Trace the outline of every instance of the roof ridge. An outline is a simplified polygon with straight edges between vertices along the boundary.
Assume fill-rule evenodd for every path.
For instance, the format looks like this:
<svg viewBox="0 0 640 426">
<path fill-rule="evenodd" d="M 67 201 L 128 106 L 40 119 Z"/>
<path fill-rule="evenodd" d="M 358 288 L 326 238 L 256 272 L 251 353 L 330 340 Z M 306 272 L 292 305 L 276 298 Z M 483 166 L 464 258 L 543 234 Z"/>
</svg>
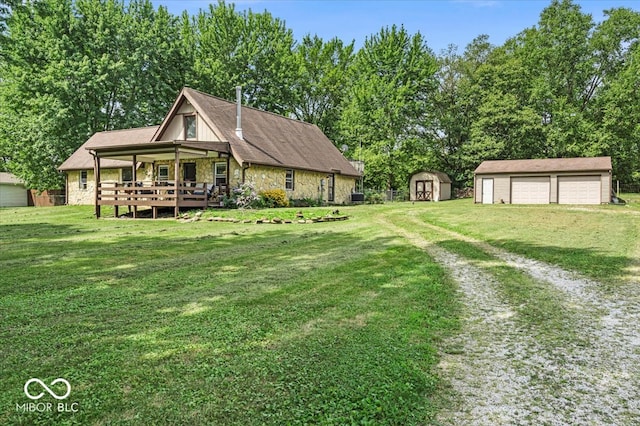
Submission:
<svg viewBox="0 0 640 426">
<path fill-rule="evenodd" d="M 294 118 L 288 117 L 271 111 L 265 110 L 259 108 L 244 104 L 242 104 L 242 108 L 250 109 L 258 112 L 272 115 L 276 117 L 286 119 L 294 122 L 312 126 L 316 126 L 315 124 Z M 236 102 L 213 95 L 204 92 L 190 87 L 185 86 L 185 89 L 188 89 L 204 96 L 212 98 L 229 104 L 236 107 Z"/>
</svg>

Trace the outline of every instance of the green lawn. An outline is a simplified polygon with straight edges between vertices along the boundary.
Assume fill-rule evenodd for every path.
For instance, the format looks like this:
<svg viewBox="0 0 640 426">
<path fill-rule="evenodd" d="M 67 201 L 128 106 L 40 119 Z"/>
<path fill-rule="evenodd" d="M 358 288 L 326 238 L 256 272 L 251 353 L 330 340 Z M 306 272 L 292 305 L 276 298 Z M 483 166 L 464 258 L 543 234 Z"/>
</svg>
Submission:
<svg viewBox="0 0 640 426">
<path fill-rule="evenodd" d="M 0 315 L 2 319 L 0 365 L 2 373 L 0 424 L 254 424 L 319 423 L 422 424 L 432 419 L 439 383 L 433 372 L 437 341 L 456 327 L 453 287 L 441 269 L 414 247 L 370 225 L 370 208 L 353 209 L 351 221 L 330 223 L 277 225 L 233 224 L 212 222 L 180 223 L 173 220 L 143 220 L 91 219 L 91 208 L 65 207 L 50 209 L 2 210 L 2 242 Z M 78 402 L 76 413 L 22 413 L 15 405 L 29 402 L 22 389 L 27 380 L 36 377 L 48 384 L 59 376 L 68 380 L 73 388 L 67 402 Z M 57 402 L 47 394 L 41 401 Z M 34 383 L 32 395 L 42 390 Z"/>
<path fill-rule="evenodd" d="M 416 218 L 528 256 L 555 263 L 610 283 L 633 278 L 640 253 L 640 217 L 634 207 L 604 206 L 573 208 L 562 206 L 482 206 L 459 200 L 439 203 L 395 203 L 376 206 L 340 207 L 340 213 L 351 216 L 348 221 L 307 224 L 244 224 L 202 221 L 185 223 L 169 219 L 152 220 L 92 219 L 91 207 L 0 209 L 0 319 L 0 372 L 0 424 L 423 424 L 432 422 L 442 399 L 442 385 L 434 371 L 440 341 L 458 330 L 455 284 L 424 252 L 379 223 L 381 216 L 406 229 L 416 229 Z M 59 377 L 67 379 L 73 388 L 65 403 L 75 403 L 76 413 L 56 412 L 56 401 L 47 393 L 39 402 L 53 402 L 53 412 L 21 412 L 17 406 L 30 402 L 22 390 L 27 379 L 40 378 L 47 384 Z M 296 208 L 256 212 L 207 212 L 204 216 L 295 218 Z M 302 209 L 306 217 L 331 213 L 331 208 Z M 439 241 L 441 245 L 455 251 L 455 241 Z M 32 395 L 43 390 L 33 383 Z M 65 393 L 58 384 L 53 391 Z"/>
<path fill-rule="evenodd" d="M 485 241 L 495 246 L 504 248 L 510 251 L 576 271 L 608 284 L 614 285 L 622 280 L 626 282 L 631 280 L 640 283 L 640 204 L 621 206 L 615 205 L 593 206 L 572 206 L 550 205 L 535 206 L 497 205 L 474 205 L 460 201 L 436 204 L 432 208 L 416 213 L 420 220 Z"/>
</svg>

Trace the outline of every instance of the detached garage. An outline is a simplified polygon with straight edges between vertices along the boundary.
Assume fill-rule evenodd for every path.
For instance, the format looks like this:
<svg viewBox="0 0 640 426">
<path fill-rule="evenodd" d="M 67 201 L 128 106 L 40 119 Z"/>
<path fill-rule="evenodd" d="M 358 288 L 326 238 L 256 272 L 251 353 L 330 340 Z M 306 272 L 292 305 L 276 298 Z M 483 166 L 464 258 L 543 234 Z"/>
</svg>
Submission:
<svg viewBox="0 0 640 426">
<path fill-rule="evenodd" d="M 474 186 L 475 202 L 486 204 L 499 203 L 522 204 L 546 204 L 550 203 L 569 204 L 594 204 L 609 203 L 611 193 L 611 157 L 589 157 L 587 158 L 537 159 L 525 160 L 504 160 L 484 161 L 475 171 Z"/>
</svg>

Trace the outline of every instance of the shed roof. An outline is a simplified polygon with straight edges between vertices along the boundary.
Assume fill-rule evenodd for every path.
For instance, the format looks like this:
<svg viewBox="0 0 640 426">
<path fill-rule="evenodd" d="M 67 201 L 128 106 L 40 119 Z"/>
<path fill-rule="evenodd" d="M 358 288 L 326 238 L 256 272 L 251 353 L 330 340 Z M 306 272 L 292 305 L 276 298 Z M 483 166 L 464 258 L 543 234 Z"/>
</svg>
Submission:
<svg viewBox="0 0 640 426">
<path fill-rule="evenodd" d="M 450 183 L 452 182 L 448 175 L 446 173 L 442 172 L 426 170 L 422 170 L 415 172 L 411 175 L 413 176 L 420 173 L 426 173 L 434 175 L 443 183 Z"/>
<path fill-rule="evenodd" d="M 488 160 L 481 163 L 475 170 L 475 174 L 524 173 L 540 173 L 586 171 L 608 171 L 612 169 L 611 161 L 611 157 L 589 157 L 567 158 L 537 159 L 513 160 Z"/>
<path fill-rule="evenodd" d="M 96 133 L 90 138 L 66 160 L 62 163 L 58 169 L 62 171 L 90 169 L 94 168 L 94 162 L 89 150 L 102 147 L 113 147 L 125 144 L 127 145 L 149 143 L 159 126 L 152 126 L 139 128 L 100 132 Z M 131 167 L 131 161 L 105 159 L 101 161 L 101 168 L 116 168 Z"/>
</svg>

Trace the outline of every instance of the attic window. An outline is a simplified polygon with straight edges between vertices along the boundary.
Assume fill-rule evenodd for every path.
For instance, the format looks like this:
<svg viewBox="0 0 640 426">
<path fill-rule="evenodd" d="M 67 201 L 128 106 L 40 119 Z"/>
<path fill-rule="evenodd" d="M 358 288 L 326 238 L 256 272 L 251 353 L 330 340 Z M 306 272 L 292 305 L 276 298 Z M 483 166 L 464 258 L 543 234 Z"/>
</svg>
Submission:
<svg viewBox="0 0 640 426">
<path fill-rule="evenodd" d="M 185 133 L 185 139 L 189 140 L 190 139 L 196 139 L 197 135 L 196 134 L 196 116 L 194 115 L 189 115 L 184 117 Z"/>
</svg>

